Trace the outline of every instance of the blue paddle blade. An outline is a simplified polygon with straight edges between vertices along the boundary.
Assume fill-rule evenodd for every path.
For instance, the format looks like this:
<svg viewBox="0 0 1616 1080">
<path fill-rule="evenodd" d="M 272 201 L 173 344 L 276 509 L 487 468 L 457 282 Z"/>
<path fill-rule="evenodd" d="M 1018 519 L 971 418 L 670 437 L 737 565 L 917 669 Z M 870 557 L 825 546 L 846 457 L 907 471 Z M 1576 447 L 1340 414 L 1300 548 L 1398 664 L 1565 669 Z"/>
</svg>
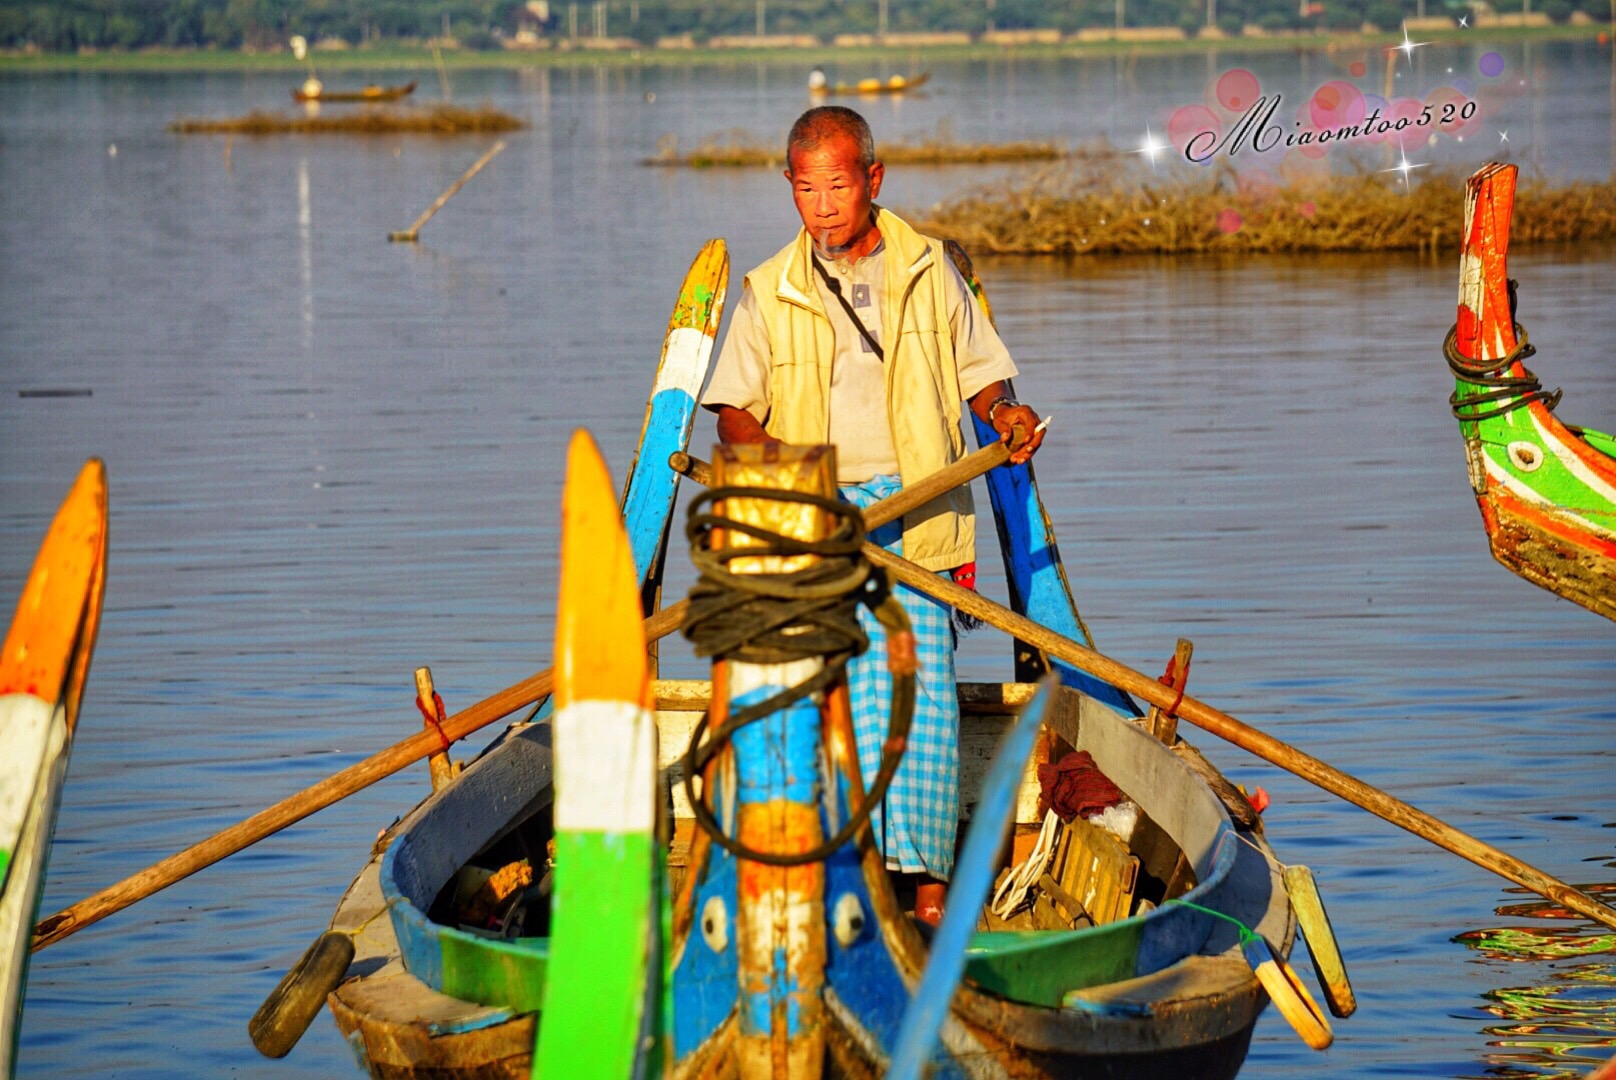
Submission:
<svg viewBox="0 0 1616 1080">
<path fill-rule="evenodd" d="M 987 899 L 994 880 L 994 864 L 1038 730 L 1054 704 L 1059 684 L 1058 676 L 1049 675 L 1043 681 L 1003 741 L 989 769 L 948 894 L 943 921 L 933 938 L 924 974 L 902 1022 L 887 1075 L 888 1080 L 919 1080 L 929 1060 L 966 963 L 966 950 L 980 910 Z"/>
</svg>

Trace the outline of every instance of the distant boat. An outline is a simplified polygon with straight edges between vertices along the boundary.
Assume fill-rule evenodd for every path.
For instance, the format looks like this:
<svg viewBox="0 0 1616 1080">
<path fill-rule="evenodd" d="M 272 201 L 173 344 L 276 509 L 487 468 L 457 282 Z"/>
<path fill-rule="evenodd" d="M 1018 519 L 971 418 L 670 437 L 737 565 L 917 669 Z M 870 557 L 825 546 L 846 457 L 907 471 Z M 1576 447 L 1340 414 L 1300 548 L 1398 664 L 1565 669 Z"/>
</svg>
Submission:
<svg viewBox="0 0 1616 1080">
<path fill-rule="evenodd" d="M 412 93 L 417 88 L 417 82 L 413 80 L 405 85 L 388 87 L 369 85 L 357 91 L 329 91 L 324 89 L 317 80 L 310 79 L 301 87 L 292 88 L 291 93 L 294 100 L 300 102 L 385 102 L 398 100 Z"/>
<path fill-rule="evenodd" d="M 870 78 L 851 83 L 829 83 L 821 72 L 817 70 L 810 75 L 809 90 L 816 95 L 839 95 L 899 93 L 918 88 L 929 81 L 929 73 L 924 72 L 911 77 L 895 75 L 887 79 Z"/>
</svg>

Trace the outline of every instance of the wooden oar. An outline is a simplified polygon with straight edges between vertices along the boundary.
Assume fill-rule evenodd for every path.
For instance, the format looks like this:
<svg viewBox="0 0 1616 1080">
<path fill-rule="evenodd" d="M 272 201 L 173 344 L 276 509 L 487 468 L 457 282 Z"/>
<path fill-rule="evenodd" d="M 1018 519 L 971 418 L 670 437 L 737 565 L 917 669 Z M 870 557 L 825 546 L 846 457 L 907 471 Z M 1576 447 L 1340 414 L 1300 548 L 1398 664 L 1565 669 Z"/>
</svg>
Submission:
<svg viewBox="0 0 1616 1080">
<path fill-rule="evenodd" d="M 1616 910 L 1559 880 L 1338 769 L 1187 695 L 1176 706 L 1178 716 L 1408 831 L 1598 923 L 1616 930 Z M 887 570 L 895 579 L 996 627 L 1163 709 L 1173 709 L 1179 694 L 1155 680 L 915 564 L 866 542 L 863 550 L 870 561 Z M 681 471 L 699 483 L 711 483 L 710 467 L 694 458 Z"/>
<path fill-rule="evenodd" d="M 997 857 L 1014 814 L 1016 796 L 1038 732 L 1051 710 L 1059 683 L 1055 675 L 1047 675 L 999 746 L 985 780 L 960 857 L 954 869 L 944 917 L 932 941 L 923 974 L 904 1016 L 893 1048 L 887 1080 L 919 1080 L 926 1072 L 940 1031 L 950 1012 L 950 1005 L 966 965 L 966 951 L 979 914 L 993 887 Z"/>
<path fill-rule="evenodd" d="M 1175 709 L 1182 718 L 1410 832 L 1596 922 L 1616 930 L 1616 911 L 1561 881 L 1324 762 L 1187 695 Z M 907 585 L 952 605 L 1164 709 L 1174 706 L 1175 693 L 1155 680 L 1051 631 L 977 594 L 868 543 L 864 546 L 868 557 Z"/>
<path fill-rule="evenodd" d="M 424 730 L 316 784 L 39 922 L 34 928 L 32 947 L 35 951 L 68 936 L 167 887 L 442 749 L 442 742 L 436 730 Z M 449 717 L 441 726 L 445 738 L 454 742 L 552 693 L 554 669 L 548 668 Z M 946 489 L 966 483 L 1009 458 L 1007 446 L 997 443 L 965 458 L 915 486 L 932 492 L 922 502 Z M 647 642 L 656 641 L 678 629 L 689 602 L 680 601 L 648 617 L 643 625 Z M 873 528 L 919 505 L 907 488 L 865 510 L 866 523 Z"/>
</svg>

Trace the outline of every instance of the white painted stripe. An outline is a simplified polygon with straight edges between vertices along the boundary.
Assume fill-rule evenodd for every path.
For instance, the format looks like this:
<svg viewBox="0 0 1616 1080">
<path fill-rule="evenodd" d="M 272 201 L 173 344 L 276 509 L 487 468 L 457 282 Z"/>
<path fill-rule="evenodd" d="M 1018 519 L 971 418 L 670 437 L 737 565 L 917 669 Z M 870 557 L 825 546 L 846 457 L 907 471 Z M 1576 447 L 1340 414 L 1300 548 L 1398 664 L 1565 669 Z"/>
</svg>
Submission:
<svg viewBox="0 0 1616 1080">
<path fill-rule="evenodd" d="M 6 751 L 0 758 L 0 852 L 15 854 L 25 818 L 32 804 L 41 773 L 52 750 L 59 752 L 65 740 L 65 715 L 38 697 L 27 694 L 10 694 L 0 698 L 0 744 Z"/>
<path fill-rule="evenodd" d="M 35 732 L 44 736 L 29 742 L 27 753 L 16 757 L 31 757 L 35 768 L 25 772 L 17 784 L 18 772 L 9 753 L 2 765 L 4 790 L 8 806 L 16 789 L 22 789 L 22 807 L 16 830 L 8 836 L 12 860 L 0 901 L 0 1073 L 14 1060 L 23 977 L 61 784 L 66 770 L 67 735 L 64 710 L 54 708 L 34 696 L 18 694 L 0 697 L 0 744 L 10 749 L 13 733 L 28 741 Z"/>
<path fill-rule="evenodd" d="M 1544 441 L 1559 460 L 1573 476 L 1586 485 L 1608 505 L 1616 504 L 1616 488 L 1594 472 L 1574 451 L 1562 441 L 1545 434 Z"/>
<path fill-rule="evenodd" d="M 698 328 L 680 327 L 670 332 L 666 337 L 663 361 L 659 366 L 652 394 L 672 389 L 682 390 L 694 398 L 700 389 L 705 376 L 714 342 L 713 338 Z"/>
<path fill-rule="evenodd" d="M 780 887 L 762 890 L 750 910 L 745 904 L 737 911 L 734 926 L 737 954 L 743 965 L 764 970 L 770 970 L 777 949 L 785 948 L 789 967 L 800 967 L 805 961 L 801 954 L 815 940 L 823 940 L 823 894 L 791 893 Z M 780 868 L 775 871 L 782 876 L 787 872 Z"/>
<path fill-rule="evenodd" d="M 653 714 L 633 703 L 614 701 L 586 701 L 575 703 L 558 712 L 552 722 L 556 776 L 555 824 L 558 831 L 650 832 L 654 829 L 656 781 L 655 723 Z"/>
<path fill-rule="evenodd" d="M 728 670 L 729 695 L 732 701 L 744 694 L 762 687 L 772 687 L 776 690 L 797 685 L 818 673 L 824 663 L 818 656 L 779 664 L 757 664 L 730 662 Z"/>
</svg>

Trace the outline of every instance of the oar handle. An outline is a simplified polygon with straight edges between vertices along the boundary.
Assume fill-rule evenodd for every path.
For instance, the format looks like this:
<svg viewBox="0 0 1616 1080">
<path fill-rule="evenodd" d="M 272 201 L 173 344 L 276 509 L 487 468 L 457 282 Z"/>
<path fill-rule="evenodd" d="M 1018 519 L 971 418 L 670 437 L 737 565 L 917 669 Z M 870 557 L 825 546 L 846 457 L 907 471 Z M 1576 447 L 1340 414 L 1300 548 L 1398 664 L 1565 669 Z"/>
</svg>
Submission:
<svg viewBox="0 0 1616 1080">
<path fill-rule="evenodd" d="M 31 948 L 35 951 L 60 940 L 163 889 L 442 749 L 442 739 L 435 730 L 424 730 L 316 784 L 35 924 Z M 1001 442 L 978 451 L 934 475 L 866 508 L 865 519 L 871 528 L 888 522 L 1008 460 L 1009 450 Z M 444 737 L 452 743 L 551 694 L 554 669 L 550 667 L 451 716 L 441 724 Z M 689 603 L 682 600 L 649 616 L 643 625 L 648 644 L 678 630 Z M 675 453 L 669 460 L 673 469 L 710 485 L 710 467 L 688 455 Z"/>
</svg>

